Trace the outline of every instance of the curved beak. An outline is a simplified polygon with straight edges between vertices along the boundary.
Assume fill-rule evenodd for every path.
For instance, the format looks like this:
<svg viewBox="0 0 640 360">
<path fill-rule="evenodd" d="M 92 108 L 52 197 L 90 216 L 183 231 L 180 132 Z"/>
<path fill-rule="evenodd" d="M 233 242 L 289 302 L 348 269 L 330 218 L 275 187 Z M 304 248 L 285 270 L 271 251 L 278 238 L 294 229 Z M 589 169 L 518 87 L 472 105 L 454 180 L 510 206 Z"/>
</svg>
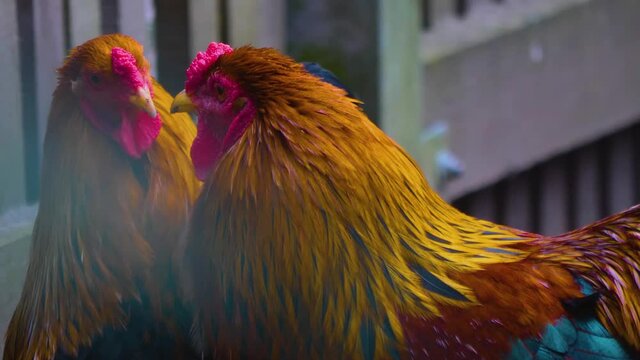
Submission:
<svg viewBox="0 0 640 360">
<path fill-rule="evenodd" d="M 192 112 L 196 110 L 195 106 L 187 94 L 185 90 L 183 90 L 177 94 L 172 103 L 171 108 L 171 113 L 184 112 Z"/>
<path fill-rule="evenodd" d="M 129 100 L 135 107 L 146 112 L 150 116 L 154 118 L 157 116 L 157 111 L 153 102 L 149 88 L 145 85 L 140 87 L 136 90 L 136 94 L 131 96 Z"/>
</svg>

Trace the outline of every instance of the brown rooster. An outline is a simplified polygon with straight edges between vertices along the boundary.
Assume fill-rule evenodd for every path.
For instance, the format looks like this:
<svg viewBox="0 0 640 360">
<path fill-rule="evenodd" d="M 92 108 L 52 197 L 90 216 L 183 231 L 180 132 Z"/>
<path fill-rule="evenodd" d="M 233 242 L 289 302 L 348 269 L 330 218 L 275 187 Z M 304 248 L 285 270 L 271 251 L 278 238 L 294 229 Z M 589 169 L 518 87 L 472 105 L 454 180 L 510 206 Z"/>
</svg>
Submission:
<svg viewBox="0 0 640 360">
<path fill-rule="evenodd" d="M 169 108 L 173 99 L 149 73 L 149 66 L 140 44 L 128 36 L 115 34 L 97 37 L 71 50 L 59 72 L 58 85 L 54 93 L 45 138 L 39 210 L 33 231 L 30 260 L 22 295 L 8 328 L 4 359 L 46 359 L 87 358 L 95 359 L 178 358 L 192 356 L 186 341 L 185 309 L 175 295 L 174 271 L 171 260 L 175 241 L 180 235 L 200 186 L 189 159 L 189 147 L 195 135 L 195 127 L 189 115 L 170 115 Z"/>
<path fill-rule="evenodd" d="M 329 359 L 640 359 L 640 207 L 635 207 L 584 228 L 556 237 L 526 233 L 465 215 L 445 202 L 431 189 L 414 160 L 368 119 L 346 92 L 311 75 L 303 66 L 273 49 L 235 48 L 213 42 L 205 52 L 199 53 L 187 71 L 186 91 L 175 98 L 173 110 L 198 110 L 198 133 L 191 151 L 198 176 L 207 180 L 194 209 L 185 247 L 184 267 L 197 322 L 195 327 L 205 351 L 219 358 Z"/>
</svg>

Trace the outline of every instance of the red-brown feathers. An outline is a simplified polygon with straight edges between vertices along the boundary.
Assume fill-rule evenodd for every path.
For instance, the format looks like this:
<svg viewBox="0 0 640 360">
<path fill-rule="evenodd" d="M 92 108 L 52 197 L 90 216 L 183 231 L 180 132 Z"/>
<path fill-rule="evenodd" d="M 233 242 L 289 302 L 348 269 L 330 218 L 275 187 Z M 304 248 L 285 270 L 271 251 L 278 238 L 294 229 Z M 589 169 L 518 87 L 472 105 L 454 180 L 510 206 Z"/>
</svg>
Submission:
<svg viewBox="0 0 640 360">
<path fill-rule="evenodd" d="M 637 205 L 627 210 L 610 216 L 595 223 L 554 238 L 538 237 L 533 244 L 540 249 L 531 256 L 541 261 L 558 264 L 579 275 L 593 287 L 601 296 L 598 306 L 598 314 L 601 321 L 613 335 L 621 338 L 636 351 L 640 350 L 640 206 Z"/>
<path fill-rule="evenodd" d="M 451 274 L 454 279 L 474 290 L 479 304 L 464 309 L 456 306 L 440 306 L 442 316 L 430 318 L 402 316 L 408 350 L 414 359 L 472 359 L 477 358 L 490 359 L 499 358 L 508 352 L 514 339 L 538 336 L 548 323 L 552 323 L 565 313 L 561 300 L 582 296 L 570 273 L 558 266 L 526 260 L 517 263 L 488 265 L 485 270 L 472 273 L 463 273 Z"/>
</svg>

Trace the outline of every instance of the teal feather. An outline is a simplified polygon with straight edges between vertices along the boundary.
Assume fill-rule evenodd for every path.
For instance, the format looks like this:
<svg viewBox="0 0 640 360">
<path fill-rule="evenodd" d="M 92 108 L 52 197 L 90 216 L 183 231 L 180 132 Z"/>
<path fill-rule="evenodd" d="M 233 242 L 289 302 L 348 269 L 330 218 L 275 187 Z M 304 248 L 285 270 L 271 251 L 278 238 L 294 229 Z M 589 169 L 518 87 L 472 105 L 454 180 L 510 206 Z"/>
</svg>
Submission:
<svg viewBox="0 0 640 360">
<path fill-rule="evenodd" d="M 566 339 L 553 325 L 549 324 L 545 329 L 541 342 L 543 346 L 555 353 L 564 354 L 569 351 L 569 346 Z"/>
<path fill-rule="evenodd" d="M 562 317 L 552 324 L 548 324 L 539 337 L 534 338 L 514 340 L 508 359 L 512 360 L 519 359 L 545 360 L 566 359 L 595 360 L 620 360 L 636 358 L 599 322 L 594 310 L 588 316 L 575 318 Z M 589 296 L 595 293 L 591 285 L 579 278 L 578 282 L 581 286 L 581 290 L 584 295 Z"/>
<path fill-rule="evenodd" d="M 511 352 L 507 358 L 507 360 L 533 360 L 533 356 L 528 348 L 521 340 L 518 340 L 513 343 L 512 347 Z"/>
<path fill-rule="evenodd" d="M 614 338 L 595 318 L 584 320 L 571 320 L 563 317 L 554 324 L 549 324 L 539 338 L 514 341 L 508 359 L 522 359 L 543 360 L 562 359 L 601 360 L 605 359 L 612 360 L 621 360 L 634 358 L 619 341 Z"/>
</svg>

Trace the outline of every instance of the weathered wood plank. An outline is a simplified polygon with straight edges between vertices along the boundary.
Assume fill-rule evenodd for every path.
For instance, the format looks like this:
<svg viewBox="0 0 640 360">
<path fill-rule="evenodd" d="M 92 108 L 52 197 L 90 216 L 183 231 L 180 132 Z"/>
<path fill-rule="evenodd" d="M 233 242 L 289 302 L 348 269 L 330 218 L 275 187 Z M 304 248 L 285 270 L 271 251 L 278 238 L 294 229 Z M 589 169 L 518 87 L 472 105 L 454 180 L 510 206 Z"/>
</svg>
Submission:
<svg viewBox="0 0 640 360">
<path fill-rule="evenodd" d="M 69 0 L 70 32 L 71 47 L 76 46 L 81 44 L 88 40 L 97 36 L 101 33 L 101 29 L 100 0 Z"/>
<path fill-rule="evenodd" d="M 0 0 L 0 14 L 5 14 L 0 22 L 0 43 L 3 47 L 0 56 L 0 107 L 3 115 L 0 124 L 0 142 L 3 150 L 0 154 L 0 168 L 2 172 L 0 179 L 0 214 L 10 207 L 25 203 L 25 163 L 21 103 L 20 65 L 18 39 L 18 27 L 15 4 L 15 0 Z"/>
<path fill-rule="evenodd" d="M 229 6 L 229 15 L 230 41 L 233 46 L 239 46 L 249 44 L 261 47 L 273 47 L 284 50 L 285 40 L 285 0 L 234 0 L 228 2 Z"/>
</svg>

